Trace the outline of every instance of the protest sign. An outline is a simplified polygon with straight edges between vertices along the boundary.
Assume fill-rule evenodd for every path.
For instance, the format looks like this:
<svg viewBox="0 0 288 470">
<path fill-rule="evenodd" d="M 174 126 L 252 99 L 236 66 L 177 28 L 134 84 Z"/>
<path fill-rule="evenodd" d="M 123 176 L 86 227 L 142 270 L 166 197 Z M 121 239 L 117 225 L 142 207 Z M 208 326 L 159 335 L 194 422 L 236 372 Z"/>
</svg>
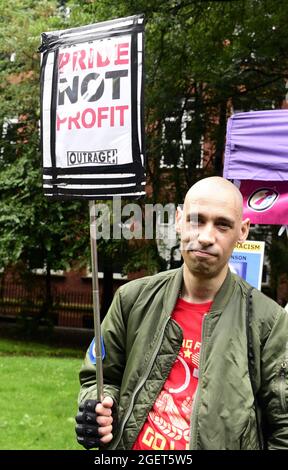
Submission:
<svg viewBox="0 0 288 470">
<path fill-rule="evenodd" d="M 248 282 L 257 289 L 261 290 L 261 284 L 263 267 L 264 257 L 264 252 L 265 242 L 259 241 L 255 241 L 247 240 L 242 243 L 238 243 L 234 249 L 229 261 L 229 266 L 231 271 L 238 275 Z"/>
<path fill-rule="evenodd" d="M 288 224 L 288 182 L 281 181 L 277 182 L 273 181 L 251 181 L 241 181 L 239 188 L 243 196 L 243 219 L 249 217 L 251 223 L 256 224 Z"/>
<path fill-rule="evenodd" d="M 144 46 L 143 42 L 144 22 L 143 14 L 60 31 L 42 33 L 41 58 L 41 132 L 43 163 L 43 184 L 45 196 L 59 199 L 89 199 L 93 307 L 95 342 L 95 353 L 97 384 L 97 400 L 103 400 L 103 376 L 101 343 L 97 247 L 96 212 L 95 199 L 109 199 L 115 196 L 138 197 L 145 194 L 145 171 L 143 105 L 143 60 Z"/>
<path fill-rule="evenodd" d="M 42 54 L 41 75 L 41 119 L 44 191 L 47 196 L 63 199 L 71 198 L 106 199 L 117 195 L 126 196 L 140 196 L 144 194 L 145 174 L 143 115 L 143 15 L 134 16 L 66 30 L 43 33 L 40 50 Z"/>
<path fill-rule="evenodd" d="M 268 111 L 260 111 L 240 113 L 235 114 L 229 118 L 227 128 L 224 168 L 223 176 L 234 181 L 240 189 L 244 199 L 244 217 L 249 217 L 252 224 L 288 224 L 288 213 L 287 209 L 288 193 L 288 110 L 270 110 Z"/>
</svg>

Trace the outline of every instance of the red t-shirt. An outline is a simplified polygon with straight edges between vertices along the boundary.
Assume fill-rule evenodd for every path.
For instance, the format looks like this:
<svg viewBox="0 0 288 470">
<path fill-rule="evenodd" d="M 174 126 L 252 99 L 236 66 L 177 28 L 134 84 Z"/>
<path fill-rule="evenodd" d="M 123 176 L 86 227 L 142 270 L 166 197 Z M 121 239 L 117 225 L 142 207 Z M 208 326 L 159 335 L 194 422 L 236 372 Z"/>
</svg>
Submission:
<svg viewBox="0 0 288 470">
<path fill-rule="evenodd" d="M 188 302 L 182 299 L 178 299 L 172 315 L 172 317 L 179 325 L 182 329 L 183 333 L 183 342 L 178 356 L 163 387 L 152 408 L 133 446 L 133 450 L 184 450 L 188 448 L 190 435 L 190 421 L 193 399 L 198 383 L 198 373 L 200 353 L 202 320 L 205 313 L 209 311 L 212 301 L 200 304 L 196 304 Z"/>
</svg>

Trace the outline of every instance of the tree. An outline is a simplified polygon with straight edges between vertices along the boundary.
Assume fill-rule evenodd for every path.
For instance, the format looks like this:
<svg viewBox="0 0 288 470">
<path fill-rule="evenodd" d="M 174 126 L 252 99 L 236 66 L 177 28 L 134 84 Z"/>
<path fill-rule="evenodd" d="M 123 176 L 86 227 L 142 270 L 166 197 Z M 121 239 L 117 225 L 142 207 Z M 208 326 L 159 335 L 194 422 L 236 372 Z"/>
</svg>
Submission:
<svg viewBox="0 0 288 470">
<path fill-rule="evenodd" d="M 78 202 L 60 203 L 47 201 L 42 194 L 40 141 L 39 128 L 40 109 L 39 90 L 39 55 L 37 51 L 39 44 L 40 32 L 46 29 L 48 21 L 54 27 L 60 27 L 62 19 L 57 16 L 57 2 L 36 2 L 27 0 L 23 2 L 15 1 L 13 9 L 6 3 L 2 2 L 0 36 L 2 45 L 1 66 L 0 72 L 1 78 L 0 96 L 1 102 L 0 120 L 2 130 L 0 164 L 0 268 L 20 261 L 27 271 L 37 267 L 46 267 L 46 305 L 51 304 L 51 269 L 59 269 L 67 267 L 73 259 L 83 258 L 87 253 L 83 246 L 87 243 L 88 209 L 84 213 L 84 205 Z M 76 216 L 78 220 L 75 225 Z"/>
</svg>

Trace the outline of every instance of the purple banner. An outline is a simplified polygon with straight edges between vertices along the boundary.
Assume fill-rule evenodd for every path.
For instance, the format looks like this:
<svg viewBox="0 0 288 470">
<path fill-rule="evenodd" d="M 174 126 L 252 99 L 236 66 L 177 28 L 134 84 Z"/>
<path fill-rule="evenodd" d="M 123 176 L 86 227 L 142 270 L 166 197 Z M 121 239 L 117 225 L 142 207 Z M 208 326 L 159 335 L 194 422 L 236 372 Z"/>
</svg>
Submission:
<svg viewBox="0 0 288 470">
<path fill-rule="evenodd" d="M 236 114 L 229 118 L 227 128 L 224 170 L 223 176 L 228 179 L 237 180 L 284 181 L 288 181 L 288 110 L 270 110 L 268 111 L 260 111 L 240 113 Z"/>
<path fill-rule="evenodd" d="M 281 182 L 277 181 L 259 181 L 243 180 L 241 183 L 239 188 L 243 196 L 243 219 L 249 217 L 252 224 L 265 224 L 288 225 L 288 182 L 284 181 Z"/>
</svg>

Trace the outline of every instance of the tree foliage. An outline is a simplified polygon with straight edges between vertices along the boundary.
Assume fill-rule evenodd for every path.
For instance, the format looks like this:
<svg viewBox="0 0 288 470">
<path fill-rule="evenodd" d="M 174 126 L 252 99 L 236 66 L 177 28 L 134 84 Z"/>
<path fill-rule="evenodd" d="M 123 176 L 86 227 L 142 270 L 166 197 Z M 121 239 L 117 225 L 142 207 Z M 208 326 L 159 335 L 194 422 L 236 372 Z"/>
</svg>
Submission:
<svg viewBox="0 0 288 470">
<path fill-rule="evenodd" d="M 38 52 L 40 33 L 46 29 L 48 22 L 53 29 L 62 25 L 61 19 L 57 14 L 56 2 L 47 1 L 37 2 L 27 0 L 23 2 L 17 1 L 12 6 L 2 1 L 0 35 L 2 46 L 0 74 L 1 78 L 0 97 L 1 101 L 0 120 L 2 130 L 0 164 L 0 267 L 20 260 L 29 268 L 47 266 L 59 269 L 68 265 L 73 259 L 83 254 L 82 242 L 88 238 L 83 236 L 83 231 L 87 232 L 87 215 L 84 211 L 83 205 L 78 202 L 62 203 L 52 203 L 43 197 L 42 192 L 39 122 L 40 117 L 39 78 L 40 58 Z"/>
</svg>

